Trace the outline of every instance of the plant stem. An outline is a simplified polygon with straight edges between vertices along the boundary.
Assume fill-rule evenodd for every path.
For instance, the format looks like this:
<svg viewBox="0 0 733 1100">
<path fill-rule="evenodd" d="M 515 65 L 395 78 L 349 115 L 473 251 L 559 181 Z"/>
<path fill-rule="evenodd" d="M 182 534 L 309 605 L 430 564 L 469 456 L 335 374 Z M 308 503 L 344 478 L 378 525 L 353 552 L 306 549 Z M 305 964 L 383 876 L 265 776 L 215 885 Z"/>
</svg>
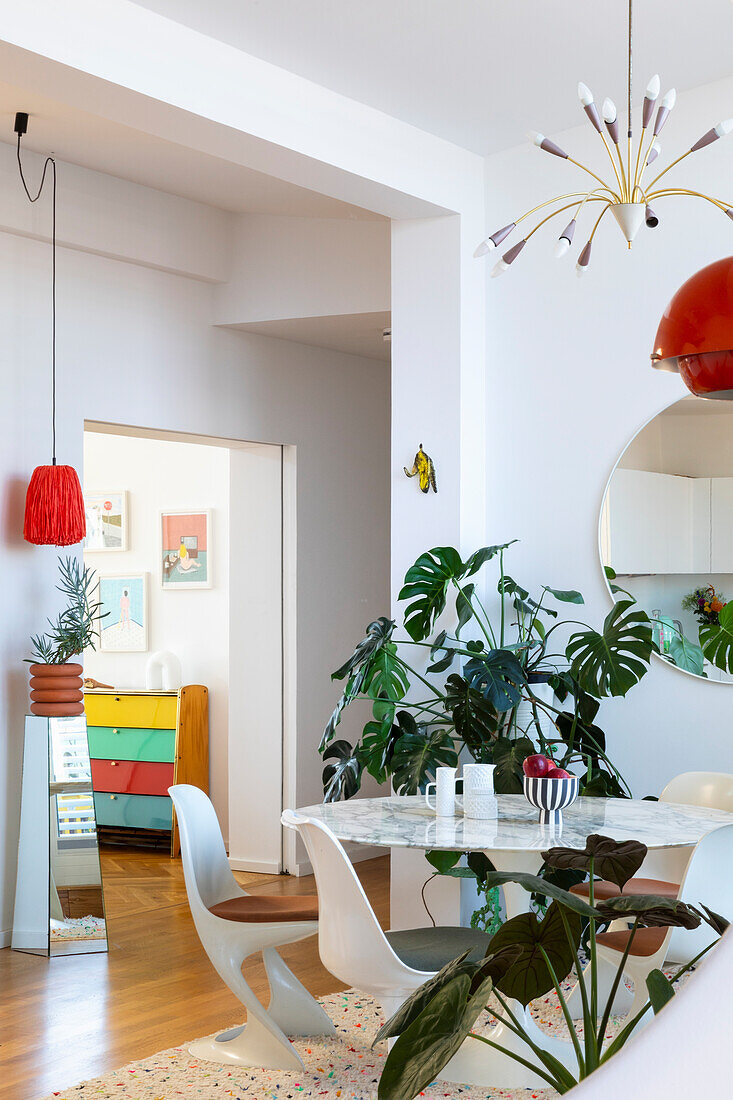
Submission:
<svg viewBox="0 0 733 1100">
<path fill-rule="evenodd" d="M 583 974 L 577 949 L 564 908 L 561 904 L 559 910 L 568 941 L 573 953 L 576 972 L 578 979 L 583 1010 L 584 1032 L 585 1060 L 587 1072 L 591 1072 L 597 1066 L 597 1045 L 595 1041 L 595 1027 L 591 1025 L 590 1008 Z"/>
<path fill-rule="evenodd" d="M 590 1014 L 590 1021 L 594 1030 L 597 1023 L 597 959 L 596 928 L 595 919 L 591 917 L 589 921 L 590 955 L 591 979 Z M 594 857 L 591 856 L 589 862 L 590 881 L 589 886 L 589 904 L 593 909 L 595 905 L 594 896 Z"/>
<path fill-rule="evenodd" d="M 599 1050 L 602 1050 L 609 1019 L 611 1014 L 613 1002 L 622 979 L 624 968 L 629 955 L 634 938 L 639 925 L 639 917 L 637 914 L 615 976 L 605 1008 L 600 1027 L 597 1034 L 597 1045 Z"/>
<path fill-rule="evenodd" d="M 580 1077 L 585 1077 L 585 1063 L 574 1023 L 570 1016 L 567 1004 L 551 961 L 544 947 L 539 943 L 540 950 L 553 982 L 573 1046 L 576 1056 Z"/>
</svg>

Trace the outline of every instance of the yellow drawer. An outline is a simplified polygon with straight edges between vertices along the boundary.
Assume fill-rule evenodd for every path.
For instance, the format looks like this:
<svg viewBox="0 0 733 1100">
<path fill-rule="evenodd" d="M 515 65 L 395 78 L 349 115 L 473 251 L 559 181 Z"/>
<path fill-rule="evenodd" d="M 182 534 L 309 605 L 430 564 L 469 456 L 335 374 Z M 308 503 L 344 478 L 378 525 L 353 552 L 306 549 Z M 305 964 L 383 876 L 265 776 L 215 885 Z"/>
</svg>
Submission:
<svg viewBox="0 0 733 1100">
<path fill-rule="evenodd" d="M 177 713 L 177 695 L 132 695 L 95 694 L 87 693 L 85 697 L 85 709 L 88 726 L 128 727 L 150 729 L 175 729 Z"/>
</svg>

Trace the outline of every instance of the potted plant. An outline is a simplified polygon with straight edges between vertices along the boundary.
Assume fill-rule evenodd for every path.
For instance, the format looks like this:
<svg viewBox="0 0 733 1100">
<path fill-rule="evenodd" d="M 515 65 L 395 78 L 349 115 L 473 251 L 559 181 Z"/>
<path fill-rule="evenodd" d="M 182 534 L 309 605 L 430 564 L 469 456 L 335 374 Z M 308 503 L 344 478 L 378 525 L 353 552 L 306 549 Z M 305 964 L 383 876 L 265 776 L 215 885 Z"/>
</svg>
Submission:
<svg viewBox="0 0 733 1100">
<path fill-rule="evenodd" d="M 31 637 L 32 657 L 28 659 L 30 664 L 31 713 L 38 716 L 57 717 L 80 715 L 84 710 L 82 684 L 83 666 L 71 659 L 81 656 L 85 649 L 95 649 L 96 626 L 95 619 L 99 617 L 100 603 L 92 601 L 95 573 L 89 566 L 79 564 L 77 559 L 70 557 L 59 560 L 60 582 L 56 588 L 68 599 L 68 606 L 53 620 L 49 619 L 47 632 Z"/>
<path fill-rule="evenodd" d="M 580 774 L 581 795 L 627 796 L 630 791 L 606 753 L 605 736 L 595 721 L 603 697 L 625 695 L 647 672 L 653 648 L 651 621 L 628 594 L 619 599 L 598 631 L 581 621 L 560 616 L 560 606 L 584 604 L 580 592 L 543 586 L 536 598 L 504 571 L 504 556 L 511 543 L 481 548 L 464 561 L 454 547 L 437 547 L 421 555 L 408 571 L 399 598 L 407 603 L 404 622 L 407 637 L 396 639 L 396 623 L 384 616 L 370 624 L 363 640 L 333 678 L 345 681 L 345 688 L 324 731 L 320 747 L 324 760 L 324 800 L 352 797 L 359 788 L 364 769 L 381 783 L 389 779 L 398 793 L 413 794 L 423 789 L 439 765 L 455 765 L 464 747 L 475 761 L 495 764 L 495 783 L 498 793 L 522 793 L 522 760 L 538 751 L 553 758 L 559 767 L 574 766 Z M 344 710 L 358 699 L 367 702 L 373 710 L 356 745 L 334 736 Z M 490 562 L 498 564 L 498 610 L 491 616 L 479 597 L 476 575 Z M 407 660 L 410 647 L 430 651 L 426 676 Z M 455 625 L 434 635 L 437 620 L 448 610 L 449 597 L 454 606 Z M 554 644 L 561 630 L 570 635 L 557 652 Z M 441 685 L 437 675 L 452 670 Z"/>
<path fill-rule="evenodd" d="M 492 886 L 515 882 L 528 891 L 551 896 L 551 904 L 539 920 L 534 913 L 523 913 L 508 920 L 491 940 L 490 953 L 482 962 L 468 963 L 464 953 L 413 993 L 379 1031 L 374 1041 L 397 1037 L 385 1061 L 378 1089 L 379 1100 L 411 1100 L 422 1093 L 469 1037 L 495 1048 L 492 1037 L 471 1030 L 484 1009 L 499 1020 L 525 1044 L 521 1054 L 503 1048 L 506 1055 L 533 1071 L 560 1094 L 566 1093 L 624 1046 L 650 1008 L 657 1014 L 675 993 L 674 985 L 659 969 L 650 971 L 646 981 L 649 1000 L 635 1016 L 625 1021 L 615 1038 L 607 1033 L 611 1010 L 635 934 L 640 927 L 667 927 L 696 928 L 704 920 L 719 937 L 729 922 L 705 907 L 654 895 L 621 895 L 596 902 L 592 889 L 596 873 L 613 881 L 620 890 L 642 865 L 648 848 L 635 840 L 619 842 L 601 835 L 588 836 L 585 849 L 554 848 L 542 854 L 547 868 L 573 868 L 589 874 L 591 885 L 589 903 L 540 877 L 527 874 L 489 873 Z M 524 1005 L 555 990 L 576 1058 L 572 1070 L 534 1042 L 506 999 L 511 997 Z M 599 1001 L 596 929 L 620 918 L 631 922 L 630 938 L 605 1004 Z M 579 948 L 585 924 L 589 942 L 590 976 L 581 985 L 583 1036 L 577 1035 L 561 985 L 574 967 L 580 975 Z M 675 982 L 718 942 L 714 940 L 675 974 Z"/>
</svg>

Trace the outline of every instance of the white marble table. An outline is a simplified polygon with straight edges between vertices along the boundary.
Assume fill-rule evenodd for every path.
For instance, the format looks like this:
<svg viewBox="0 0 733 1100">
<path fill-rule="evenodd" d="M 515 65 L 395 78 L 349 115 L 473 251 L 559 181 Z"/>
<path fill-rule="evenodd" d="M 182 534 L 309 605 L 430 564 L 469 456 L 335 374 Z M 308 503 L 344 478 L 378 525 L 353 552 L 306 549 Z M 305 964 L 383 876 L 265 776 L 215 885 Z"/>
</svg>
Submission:
<svg viewBox="0 0 733 1100">
<path fill-rule="evenodd" d="M 599 833 L 621 841 L 635 838 L 651 849 L 690 847 L 718 826 L 733 823 L 733 814 L 724 811 L 667 803 L 619 799 L 581 798 L 564 811 L 562 827 L 539 825 L 538 812 L 520 795 L 498 795 L 496 819 L 436 818 L 421 796 L 357 799 L 302 808 L 297 813 L 324 822 L 339 839 L 378 846 L 485 852 L 497 870 L 537 873 L 542 865 L 541 852 L 551 846 L 584 847 L 588 834 Z M 503 1088 L 542 1088 L 547 1084 L 512 1059 L 469 1038 L 441 1075 L 443 1079 Z M 572 1044 L 548 1037 L 535 1024 L 528 1010 L 512 1005 L 535 1040 L 574 1070 L 576 1066 Z M 528 909 L 530 895 L 519 886 L 503 887 L 508 918 Z M 526 1057 L 527 1047 L 499 1022 L 491 1038 Z"/>
</svg>

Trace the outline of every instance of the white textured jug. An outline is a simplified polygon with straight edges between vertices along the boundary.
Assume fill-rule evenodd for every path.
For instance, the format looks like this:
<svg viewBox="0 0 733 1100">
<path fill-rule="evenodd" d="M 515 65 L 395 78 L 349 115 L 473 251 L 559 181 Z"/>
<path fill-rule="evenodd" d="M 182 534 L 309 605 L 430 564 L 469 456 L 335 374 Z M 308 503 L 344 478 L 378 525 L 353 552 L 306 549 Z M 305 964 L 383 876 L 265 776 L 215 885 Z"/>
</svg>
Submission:
<svg viewBox="0 0 733 1100">
<path fill-rule="evenodd" d="M 488 819 L 497 817 L 497 803 L 494 794 L 494 782 L 493 775 L 495 766 L 491 764 L 474 764 L 464 764 L 463 773 L 463 800 L 464 816 L 468 818 L 481 819 Z"/>
</svg>

